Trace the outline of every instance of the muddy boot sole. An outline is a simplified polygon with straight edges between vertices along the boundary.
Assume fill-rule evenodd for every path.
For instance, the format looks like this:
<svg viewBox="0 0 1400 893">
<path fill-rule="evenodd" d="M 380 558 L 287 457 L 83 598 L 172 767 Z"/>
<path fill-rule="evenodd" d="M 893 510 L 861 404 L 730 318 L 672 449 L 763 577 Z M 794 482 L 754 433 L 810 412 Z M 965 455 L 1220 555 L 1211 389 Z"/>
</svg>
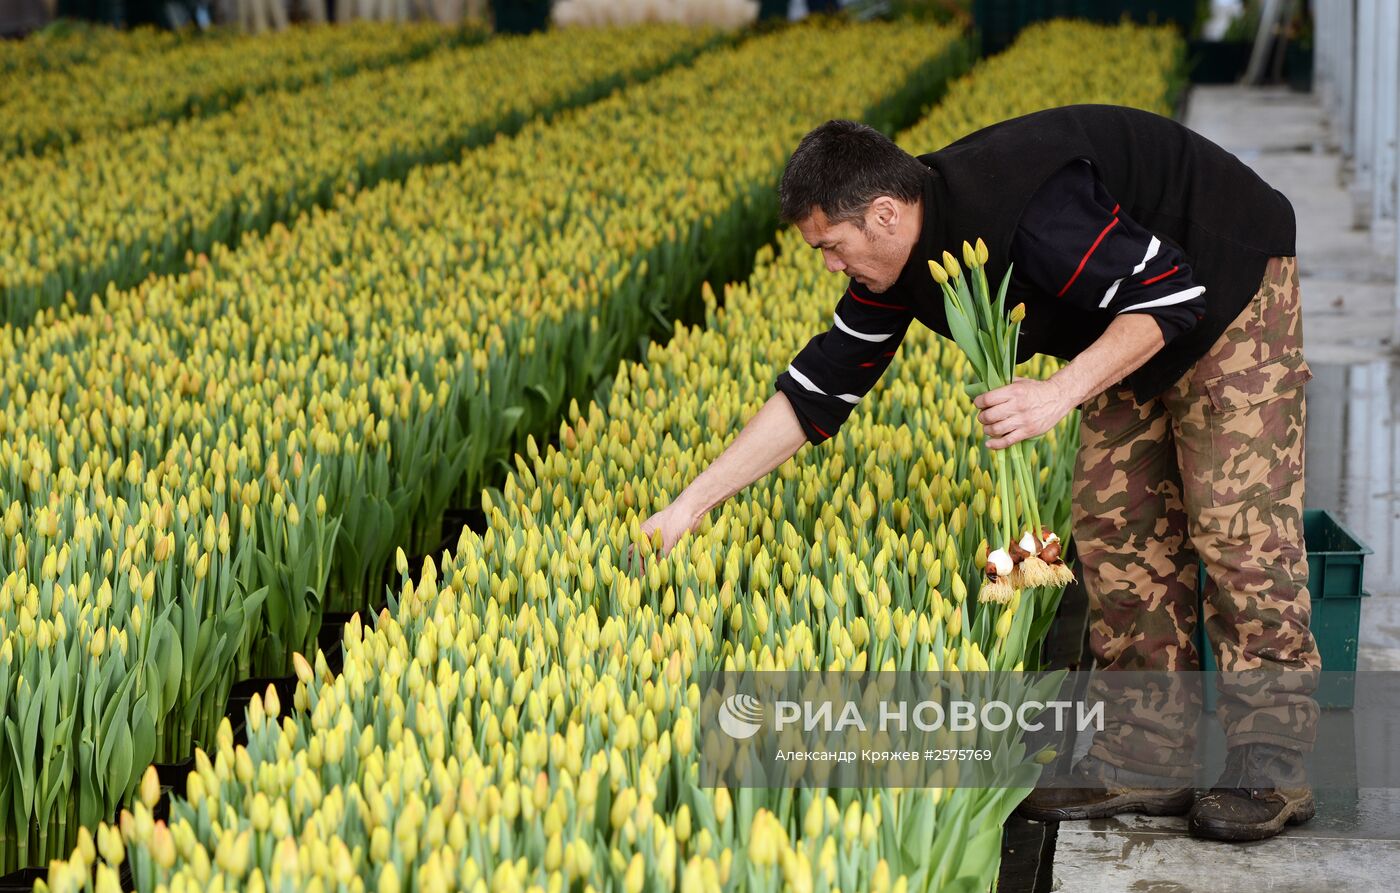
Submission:
<svg viewBox="0 0 1400 893">
<path fill-rule="evenodd" d="M 1076 821 L 1110 817 L 1121 814 L 1132 814 L 1150 816 L 1181 816 L 1189 812 L 1194 802 L 1194 789 L 1187 788 L 1177 791 L 1163 791 L 1159 794 L 1138 790 L 1130 790 L 1096 802 L 1080 805 L 1041 806 L 1024 800 L 1015 813 L 1023 818 L 1039 821 Z"/>
<path fill-rule="evenodd" d="M 1271 821 L 1246 824 L 1213 820 L 1209 817 L 1192 815 L 1188 824 L 1191 837 L 1228 842 L 1244 842 L 1261 840 L 1276 836 L 1287 826 L 1300 825 L 1312 819 L 1316 812 L 1315 799 L 1310 793 L 1306 798 L 1286 805 Z"/>
</svg>

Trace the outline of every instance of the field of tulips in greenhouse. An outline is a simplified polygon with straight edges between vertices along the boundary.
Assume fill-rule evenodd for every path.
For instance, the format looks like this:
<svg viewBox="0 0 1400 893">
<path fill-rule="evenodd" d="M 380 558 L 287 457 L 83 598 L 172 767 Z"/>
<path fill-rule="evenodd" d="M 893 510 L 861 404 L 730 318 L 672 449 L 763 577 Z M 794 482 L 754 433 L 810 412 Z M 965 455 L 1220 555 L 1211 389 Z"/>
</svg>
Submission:
<svg viewBox="0 0 1400 893">
<path fill-rule="evenodd" d="M 911 331 L 885 380 L 834 437 L 736 497 L 663 558 L 638 528 L 705 466 L 771 393 L 774 376 L 828 317 L 837 281 L 776 214 L 777 177 L 800 136 L 829 117 L 864 120 L 921 154 L 1004 118 L 1071 102 L 1114 102 L 1169 114 L 1183 48 L 1171 30 L 1058 22 L 1029 28 L 1005 53 L 978 61 L 974 38 L 943 25 L 876 23 L 800 25 L 749 35 L 657 25 L 494 38 L 474 31 L 372 26 L 193 41 L 144 32 L 53 49 L 71 60 L 72 106 L 0 102 L 0 274 L 0 527 L 0 874 L 32 868 L 47 890 L 990 890 L 997 876 L 1003 823 L 1028 788 L 728 789 L 700 785 L 697 673 L 715 669 L 1013 669 L 1037 667 L 1064 579 L 1028 572 L 987 590 L 987 557 L 1033 531 L 1033 552 L 1068 533 L 1073 421 L 1016 451 L 1010 464 L 983 447 L 968 386 L 1009 370 L 925 330 Z M 959 302 L 989 306 L 974 243 L 931 272 Z M 0 53 L 0 82 L 59 77 L 22 43 Z M 155 81 L 127 73 L 152 54 L 206 76 Z M 475 530 L 443 522 L 479 508 Z M 105 104 L 85 92 L 119 80 Z"/>
</svg>

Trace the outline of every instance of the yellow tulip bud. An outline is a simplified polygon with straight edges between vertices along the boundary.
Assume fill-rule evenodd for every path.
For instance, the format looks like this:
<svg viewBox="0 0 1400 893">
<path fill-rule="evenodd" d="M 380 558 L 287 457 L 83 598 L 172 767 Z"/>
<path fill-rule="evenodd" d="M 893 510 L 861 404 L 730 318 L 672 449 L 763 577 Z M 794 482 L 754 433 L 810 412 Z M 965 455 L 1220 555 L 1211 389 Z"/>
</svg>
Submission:
<svg viewBox="0 0 1400 893">
<path fill-rule="evenodd" d="M 104 823 L 99 826 L 97 834 L 97 848 L 107 864 L 113 867 L 119 867 L 124 860 L 125 852 L 119 831 L 115 828 Z"/>
<path fill-rule="evenodd" d="M 78 831 L 75 850 L 73 856 L 82 860 L 84 864 L 91 866 L 96 860 L 96 851 L 95 842 L 90 831 L 84 826 L 80 826 Z"/>
<path fill-rule="evenodd" d="M 154 832 L 154 821 L 150 810 L 146 808 L 139 808 L 133 817 L 131 824 L 132 835 L 130 839 L 134 842 L 141 843 L 146 843 L 150 841 Z"/>
<path fill-rule="evenodd" d="M 690 810 L 687 804 L 681 804 L 677 812 L 674 826 L 676 839 L 683 843 L 689 839 L 692 831 Z"/>
<path fill-rule="evenodd" d="M 101 865 L 97 867 L 94 889 L 96 893 L 122 893 L 118 873 L 107 865 Z"/>
<path fill-rule="evenodd" d="M 1012 611 L 1006 609 L 998 619 L 995 626 L 995 633 L 999 639 L 1006 639 L 1009 634 L 1011 625 L 1014 615 Z"/>
<path fill-rule="evenodd" d="M 854 842 L 859 838 L 861 830 L 861 810 L 859 801 L 852 801 L 848 807 L 843 820 L 842 830 L 845 841 Z"/>
<path fill-rule="evenodd" d="M 269 800 L 266 794 L 260 791 L 253 798 L 249 811 L 250 823 L 255 831 L 263 832 L 270 828 L 272 812 Z"/>
<path fill-rule="evenodd" d="M 577 845 L 577 851 L 575 857 L 575 861 L 579 877 L 586 877 L 591 874 L 593 866 L 593 854 L 592 849 L 581 839 L 576 841 Z"/>
<path fill-rule="evenodd" d="M 251 834 L 246 828 L 239 835 L 234 835 L 232 830 L 226 830 L 215 852 L 215 861 L 222 870 L 236 878 L 242 878 L 247 871 L 250 856 Z"/>
<path fill-rule="evenodd" d="M 952 254 L 945 250 L 943 253 L 943 265 L 948 274 L 949 279 L 957 279 L 961 274 L 961 269 L 956 259 Z"/>
<path fill-rule="evenodd" d="M 202 775 L 197 772 L 192 772 L 187 776 L 186 785 L 187 789 L 186 794 L 186 799 L 193 805 L 197 807 L 203 800 L 205 796 L 205 781 Z"/>
<path fill-rule="evenodd" d="M 151 854 L 157 864 L 164 868 L 169 869 L 174 865 L 176 854 L 174 839 L 165 821 L 155 823 L 152 833 L 150 848 Z"/>
<path fill-rule="evenodd" d="M 810 840 L 815 841 L 822 834 L 824 819 L 824 803 L 819 797 L 814 797 L 805 814 L 803 825 L 804 836 Z"/>
<path fill-rule="evenodd" d="M 105 650 L 106 640 L 106 627 L 97 630 L 89 641 L 88 652 L 92 658 L 100 658 Z"/>
<path fill-rule="evenodd" d="M 384 863 L 390 856 L 392 841 L 388 827 L 383 826 L 375 827 L 370 835 L 369 852 L 372 860 L 378 864 Z"/>
<path fill-rule="evenodd" d="M 292 659 L 294 670 L 297 677 L 302 683 L 310 684 L 313 679 L 313 672 L 310 664 L 304 656 L 298 652 L 293 654 Z"/>
<path fill-rule="evenodd" d="M 140 801 L 148 808 L 154 808 L 159 800 L 160 794 L 160 784 L 158 775 L 154 766 L 148 766 L 143 775 L 140 786 Z"/>
<path fill-rule="evenodd" d="M 722 826 L 728 821 L 730 814 L 732 805 L 730 796 L 726 788 L 721 787 L 716 790 L 713 803 L 714 811 L 718 824 Z"/>
<path fill-rule="evenodd" d="M 247 724 L 250 732 L 257 732 L 261 731 L 265 717 L 262 699 L 257 693 L 254 693 L 246 710 L 247 714 Z"/>
<path fill-rule="evenodd" d="M 389 860 L 381 870 L 377 884 L 377 893 L 400 893 L 402 886 L 395 864 Z"/>
<path fill-rule="evenodd" d="M 641 893 L 645 880 L 644 864 L 641 853 L 634 853 L 628 865 L 624 879 L 624 890 L 628 893 Z"/>
</svg>

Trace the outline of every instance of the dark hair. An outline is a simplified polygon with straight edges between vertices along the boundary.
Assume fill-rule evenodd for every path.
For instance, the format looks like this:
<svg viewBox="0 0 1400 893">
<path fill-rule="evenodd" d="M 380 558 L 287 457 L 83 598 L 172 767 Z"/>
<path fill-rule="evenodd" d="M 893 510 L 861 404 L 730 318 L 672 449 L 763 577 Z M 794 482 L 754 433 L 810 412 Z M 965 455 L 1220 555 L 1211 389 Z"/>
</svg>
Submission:
<svg viewBox="0 0 1400 893">
<path fill-rule="evenodd" d="M 809 132 L 801 141 L 786 164 L 779 186 L 779 212 L 783 221 L 792 223 L 804 220 L 818 207 L 834 223 L 851 222 L 864 229 L 864 213 L 876 196 L 887 195 L 908 203 L 916 200 L 922 195 L 922 179 L 928 175 L 925 166 L 882 133 L 869 126 L 849 120 L 830 120 Z"/>
</svg>

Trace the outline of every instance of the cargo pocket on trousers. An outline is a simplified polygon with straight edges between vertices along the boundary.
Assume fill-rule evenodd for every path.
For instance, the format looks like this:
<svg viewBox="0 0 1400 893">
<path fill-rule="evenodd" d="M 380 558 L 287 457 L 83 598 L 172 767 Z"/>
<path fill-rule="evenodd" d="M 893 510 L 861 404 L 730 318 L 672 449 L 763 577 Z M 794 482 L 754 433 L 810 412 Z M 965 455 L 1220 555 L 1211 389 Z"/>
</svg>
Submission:
<svg viewBox="0 0 1400 893">
<path fill-rule="evenodd" d="M 1212 497 L 1218 506 L 1254 500 L 1287 490 L 1302 477 L 1305 432 L 1304 385 L 1313 376 L 1300 350 L 1291 350 L 1274 359 L 1220 376 L 1205 383 L 1211 402 L 1211 440 L 1214 482 Z"/>
</svg>

